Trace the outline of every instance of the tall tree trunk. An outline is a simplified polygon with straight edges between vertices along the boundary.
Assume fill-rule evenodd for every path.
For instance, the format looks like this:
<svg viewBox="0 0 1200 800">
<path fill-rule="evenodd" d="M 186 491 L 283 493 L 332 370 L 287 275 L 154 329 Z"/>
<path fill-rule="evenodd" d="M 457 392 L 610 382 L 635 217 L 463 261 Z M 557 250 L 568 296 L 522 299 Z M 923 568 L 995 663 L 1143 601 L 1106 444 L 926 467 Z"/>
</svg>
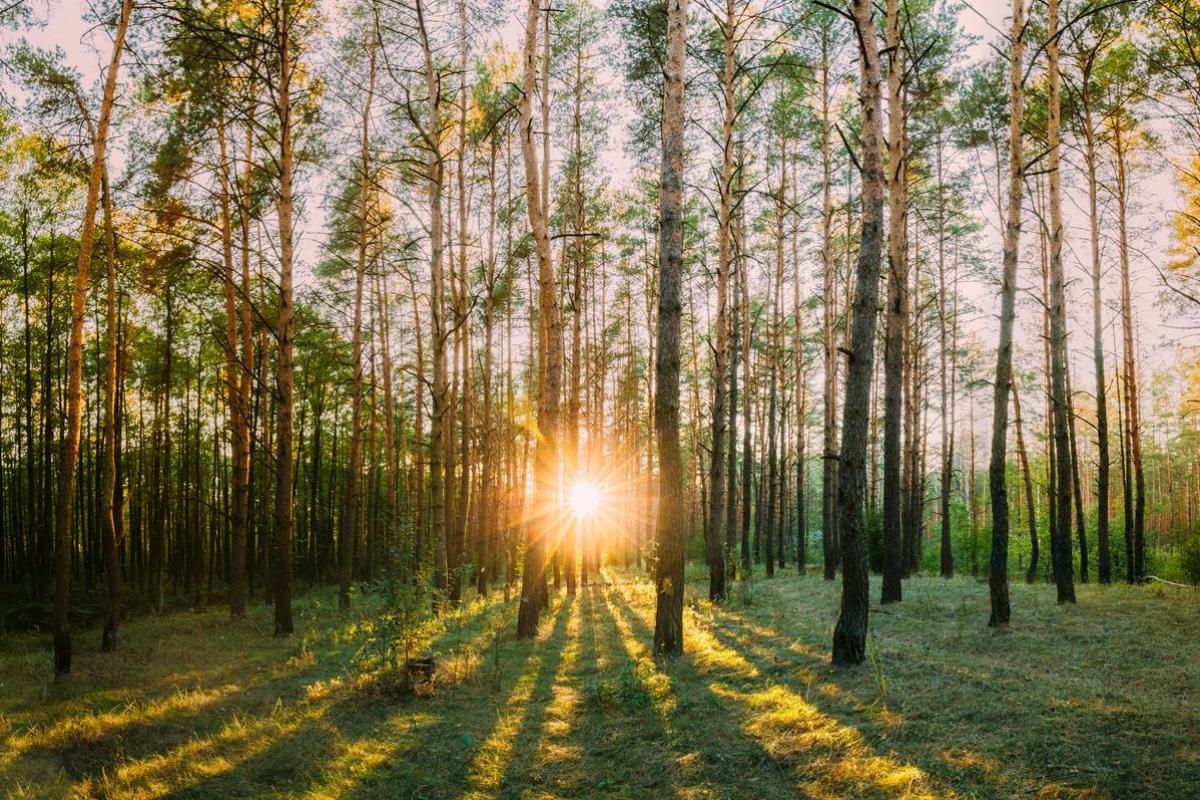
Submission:
<svg viewBox="0 0 1200 800">
<path fill-rule="evenodd" d="M 1127 213 L 1129 191 L 1128 187 L 1127 142 L 1119 120 L 1114 131 L 1114 148 L 1116 159 L 1116 182 L 1118 211 L 1123 351 L 1123 376 L 1125 395 L 1125 425 L 1132 470 L 1134 497 L 1132 526 L 1127 516 L 1125 524 L 1127 544 L 1127 575 L 1130 582 L 1142 581 L 1145 577 L 1144 553 L 1145 481 L 1142 453 L 1139 392 L 1133 324 Z"/>
<path fill-rule="evenodd" d="M 532 103 L 537 73 L 536 56 L 539 0 L 530 0 L 528 8 L 520 116 L 521 147 L 526 177 L 527 207 L 538 263 L 538 362 L 539 368 L 537 422 L 540 435 L 536 443 L 534 503 L 537 519 L 529 526 L 517 627 L 518 638 L 533 638 L 537 633 L 540 612 L 544 603 L 545 544 L 547 536 L 557 524 L 558 423 L 562 365 L 561 324 L 544 199 L 547 188 L 541 185 L 533 136 Z"/>
<path fill-rule="evenodd" d="M 353 318 L 351 335 L 352 369 L 350 408 L 351 414 L 350 448 L 347 467 L 342 528 L 339 538 L 339 608 L 345 612 L 351 605 L 350 593 L 355 555 L 354 546 L 359 526 L 360 476 L 362 457 L 362 434 L 361 411 L 363 388 L 362 324 L 363 296 L 370 231 L 369 217 L 373 190 L 370 157 L 370 113 L 375 90 L 377 37 L 372 29 L 368 46 L 368 80 L 361 116 L 357 221 L 358 225 Z"/>
<path fill-rule="evenodd" d="M 1090 61 L 1081 79 L 1082 116 L 1085 139 L 1085 162 L 1087 170 L 1088 184 L 1093 324 L 1093 357 L 1096 383 L 1097 505 L 1098 580 L 1105 585 L 1111 581 L 1111 558 L 1109 544 L 1109 518 L 1110 466 L 1106 375 L 1103 341 L 1104 322 L 1101 283 L 1102 276 L 1095 123 L 1092 108 Z"/>
<path fill-rule="evenodd" d="M 752 321 L 749 302 L 748 267 L 743 257 L 744 227 L 744 207 L 739 201 L 734 236 L 735 251 L 742 266 L 737 271 L 741 322 L 740 337 L 744 389 L 742 427 L 743 431 L 741 477 L 740 555 L 744 578 L 748 578 L 751 561 L 750 529 L 753 504 L 753 490 L 752 471 L 753 459 L 752 418 L 754 399 L 751 375 Z M 738 169 L 739 198 L 743 170 Z M 742 153 L 739 145 L 739 164 L 743 164 Z"/>
<path fill-rule="evenodd" d="M 718 602 L 726 597 L 725 557 L 722 552 L 723 526 L 726 522 L 727 487 L 725 478 L 726 416 L 727 385 L 726 380 L 729 321 L 729 281 L 731 258 L 731 234 L 733 195 L 733 133 L 736 110 L 734 93 L 735 55 L 738 22 L 733 0 L 725 0 L 725 16 L 720 24 L 723 42 L 721 171 L 719 177 L 717 309 L 712 375 L 713 391 L 711 453 L 709 480 L 710 501 L 708 523 L 706 527 L 706 550 L 709 569 L 709 599 Z"/>
<path fill-rule="evenodd" d="M 232 427 L 238 429 L 230 435 L 240 441 L 241 447 L 234 450 L 229 581 L 230 612 L 233 618 L 244 616 L 246 599 L 246 563 L 250 521 L 251 420 L 251 395 L 254 370 L 254 353 L 251 302 L 250 230 L 251 222 L 250 199 L 253 175 L 253 153 L 255 133 L 255 107 L 252 102 L 247 110 L 246 135 L 244 146 L 244 163 L 238 200 L 241 267 L 241 285 L 239 310 L 241 354 L 238 373 L 239 414 Z M 231 293 L 233 288 L 231 275 L 226 279 Z"/>
<path fill-rule="evenodd" d="M 778 490 L 779 478 L 778 435 L 779 422 L 777 411 L 778 377 L 781 354 L 780 340 L 782 324 L 782 298 L 784 263 L 784 241 L 785 235 L 787 155 L 785 139 L 780 141 L 780 180 L 775 201 L 775 273 L 773 287 L 771 291 L 772 313 L 768 339 L 769 361 L 769 380 L 767 416 L 765 420 L 768 444 L 766 492 L 767 496 L 765 523 L 766 577 L 773 577 L 777 551 L 782 545 L 784 530 L 777 524 Z"/>
<path fill-rule="evenodd" d="M 490 150 L 488 177 L 488 219 L 484 309 L 484 361 L 482 369 L 483 417 L 481 431 L 482 457 L 480 503 L 480 520 L 477 551 L 476 588 L 480 596 L 486 596 L 493 572 L 490 568 L 495 550 L 494 543 L 495 511 L 492 507 L 495 479 L 492 471 L 498 468 L 494 462 L 493 433 L 494 429 L 492 383 L 496 277 L 495 238 L 496 200 L 497 196 L 495 174 L 497 152 L 494 143 Z"/>
<path fill-rule="evenodd" d="M 791 255 L 793 263 L 793 338 L 792 342 L 793 358 L 793 393 L 796 406 L 795 422 L 795 494 L 793 507 L 795 511 L 796 555 L 798 572 L 803 575 L 806 565 L 807 527 L 805 441 L 807 417 L 807 388 L 805 380 L 804 331 L 802 320 L 800 239 L 801 220 L 799 213 L 793 213 L 791 236 Z M 792 160 L 792 196 L 789 202 L 794 210 L 799 207 L 799 183 L 796 177 L 797 159 Z"/>
<path fill-rule="evenodd" d="M 834 580 L 838 563 L 837 506 L 837 377 L 840 355 L 837 345 L 837 280 L 833 249 L 832 152 L 832 121 L 831 114 L 832 96 L 831 75 L 833 58 L 828 28 L 823 28 L 821 38 L 821 120 L 820 139 L 822 179 L 821 245 L 823 310 L 822 335 L 824 361 L 823 396 L 822 507 L 822 537 L 823 573 L 826 580 Z"/>
<path fill-rule="evenodd" d="M 455 604 L 459 603 L 466 578 L 466 528 L 471 508 L 472 466 L 471 445 L 473 386 L 471 327 L 468 318 L 471 275 L 467 260 L 468 229 L 466 168 L 468 153 L 467 120 L 469 105 L 467 84 L 469 44 L 469 34 L 465 0 L 458 0 L 459 36 L 458 137 L 456 167 L 458 226 L 458 277 L 455 298 L 455 331 L 461 399 L 458 459 L 460 466 L 454 522 L 454 562 L 451 566 L 451 600 Z M 453 469 L 447 471 L 449 479 Z"/>
<path fill-rule="evenodd" d="M 940 423 L 942 439 L 941 446 L 940 504 L 940 574 L 944 577 L 952 577 L 954 572 L 951 526 L 951 493 L 954 432 L 950 420 L 954 377 L 949 374 L 955 362 L 953 352 L 957 345 L 948 341 L 948 327 L 952 324 L 949 318 L 952 309 L 947 301 L 948 290 L 945 275 L 946 206 L 943 167 L 943 150 L 942 129 L 938 128 L 935 135 L 935 147 L 937 191 L 937 237 L 939 330 L 940 336 Z M 958 266 L 956 259 L 954 267 L 956 279 Z"/>
<path fill-rule="evenodd" d="M 1047 31 L 1048 80 L 1049 84 L 1048 99 L 1049 108 L 1047 129 L 1048 151 L 1050 239 L 1050 316 L 1051 326 L 1053 439 L 1057 465 L 1056 486 L 1056 524 L 1054 533 L 1057 547 L 1052 549 L 1054 574 L 1059 602 L 1075 602 L 1071 540 L 1071 460 L 1068 415 L 1066 318 L 1062 250 L 1064 233 L 1061 206 L 1060 145 L 1061 82 L 1059 55 L 1058 0 L 1049 0 Z"/>
<path fill-rule="evenodd" d="M 119 540 L 117 518 L 120 509 L 115 505 L 117 476 L 116 392 L 118 379 L 117 360 L 117 329 L 119 320 L 116 299 L 116 260 L 117 250 L 114 230 L 113 207 L 106 167 L 102 172 L 104 228 L 106 259 L 106 338 L 105 377 L 103 405 L 103 441 L 101 502 L 102 542 L 107 588 L 106 605 L 102 636 L 102 651 L 109 652 L 116 650 L 120 617 L 120 599 L 121 577 L 118 556 Z"/>
<path fill-rule="evenodd" d="M 993 417 L 989 477 L 992 511 L 992 537 L 989 576 L 991 608 L 989 626 L 1007 626 L 1011 615 L 1007 575 L 1008 553 L 1008 512 L 1006 470 L 1007 427 L 1010 387 L 1012 380 L 1012 349 L 1021 225 L 1021 212 L 1024 172 L 1022 139 L 1024 111 L 1023 63 L 1025 16 L 1023 0 L 1013 0 L 1010 45 L 1010 94 L 1009 159 L 1007 209 L 1003 245 L 1003 270 L 1001 286 L 1000 336 L 997 351 L 996 377 L 993 386 Z"/>
<path fill-rule="evenodd" d="M 884 393 L 883 549 L 884 554 L 881 602 L 885 604 L 901 601 L 904 562 L 901 471 L 903 396 L 905 361 L 905 335 L 908 315 L 907 214 L 907 179 L 905 161 L 905 114 L 902 81 L 903 61 L 901 53 L 899 0 L 887 0 L 886 30 L 889 61 L 887 81 L 888 89 L 888 237 L 887 311 L 884 357 L 885 384 Z"/>
<path fill-rule="evenodd" d="M 683 262 L 683 208 L 686 32 L 687 16 L 686 0 L 668 0 L 663 74 L 662 161 L 659 218 L 659 290 L 656 373 L 655 424 L 659 455 L 659 478 L 656 535 L 657 566 L 655 577 L 657 597 L 653 654 L 672 658 L 683 653 L 684 557 L 685 535 L 682 502 L 682 470 L 679 435 L 679 400 L 681 297 Z"/>
<path fill-rule="evenodd" d="M 132 0 L 123 0 L 113 41 L 113 49 L 106 75 L 100 109 L 93 139 L 93 150 L 77 264 L 73 287 L 67 366 L 67 428 L 62 447 L 54 538 L 54 565 L 55 583 L 53 620 L 54 668 L 56 676 L 71 672 L 72 647 L 69 625 L 72 547 L 71 536 L 76 476 L 79 456 L 82 398 L 83 324 L 89 285 L 89 273 L 95 238 L 95 221 L 105 164 L 107 139 L 121 55 L 132 9 Z"/>
<path fill-rule="evenodd" d="M 880 64 L 872 4 L 866 0 L 852 0 L 852 15 L 861 52 L 859 93 L 862 118 L 862 195 L 861 240 L 857 262 L 851 339 L 848 358 L 838 480 L 838 522 L 841 541 L 843 576 L 841 608 L 833 636 L 832 663 L 844 666 L 859 665 L 865 658 L 869 603 L 868 567 L 865 554 L 863 502 L 866 479 L 865 465 L 871 378 L 873 373 L 885 184 L 881 100 L 879 88 Z"/>
<path fill-rule="evenodd" d="M 444 315 L 445 280 L 443 259 L 444 241 L 444 219 L 442 205 L 444 182 L 444 162 L 441 150 L 442 129 L 441 112 L 441 80 L 435 67 L 426 23 L 423 0 L 415 0 L 414 6 L 423 56 L 423 68 L 429 107 L 429 122 L 422 135 L 425 141 L 427 179 L 429 183 L 430 221 L 430 290 L 433 381 L 431 396 L 429 467 L 431 534 L 433 539 L 435 604 L 445 599 L 449 586 L 449 565 L 447 549 L 447 486 L 444 470 L 444 457 L 450 435 L 446 425 L 448 387 L 447 382 L 445 349 L 447 336 Z"/>
<path fill-rule="evenodd" d="M 295 21 L 289 0 L 282 0 L 275 33 L 279 64 L 276 106 L 279 117 L 279 179 L 278 214 L 280 259 L 279 302 L 276 329 L 278 345 L 276 371 L 276 474 L 273 553 L 275 628 L 276 636 L 289 636 L 293 631 L 291 604 L 293 505 L 292 499 L 294 459 L 293 454 L 294 356 L 293 222 L 294 204 L 292 183 L 294 166 L 291 96 L 292 82 L 296 66 L 293 53 L 292 27 Z"/>
</svg>

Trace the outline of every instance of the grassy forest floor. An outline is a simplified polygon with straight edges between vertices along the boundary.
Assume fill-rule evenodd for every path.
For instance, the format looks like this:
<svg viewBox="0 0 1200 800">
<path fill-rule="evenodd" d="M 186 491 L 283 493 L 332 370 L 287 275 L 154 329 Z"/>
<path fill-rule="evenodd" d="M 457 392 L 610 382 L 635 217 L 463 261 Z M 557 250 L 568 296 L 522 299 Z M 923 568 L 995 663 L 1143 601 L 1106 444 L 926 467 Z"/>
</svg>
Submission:
<svg viewBox="0 0 1200 800">
<path fill-rule="evenodd" d="M 788 571 L 771 581 L 757 578 L 721 609 L 693 599 L 686 613 L 687 656 L 663 669 L 647 657 L 653 626 L 653 587 L 640 575 L 610 570 L 604 583 L 555 600 L 536 643 L 511 639 L 515 606 L 497 599 L 466 605 L 435 632 L 436 685 L 414 698 L 398 698 L 355 667 L 372 601 L 364 600 L 361 620 L 340 615 L 333 592 L 311 592 L 297 600 L 297 635 L 288 641 L 271 638 L 271 611 L 263 605 L 233 624 L 222 608 L 129 620 L 118 654 L 98 653 L 98 630 L 77 631 L 75 674 L 57 685 L 51 679 L 46 637 L 8 636 L 0 647 L 0 790 L 5 797 L 624 798 L 1185 798 L 1200 797 L 1200 593 L 1168 587 L 1080 586 L 1078 607 L 1059 608 L 1051 586 L 1013 584 L 1014 626 L 1004 633 L 986 630 L 986 583 L 919 576 L 906 582 L 904 603 L 873 611 L 869 664 L 850 672 L 829 666 L 827 652 L 841 585 Z M 693 595 L 704 591 L 704 575 L 693 570 Z"/>
</svg>

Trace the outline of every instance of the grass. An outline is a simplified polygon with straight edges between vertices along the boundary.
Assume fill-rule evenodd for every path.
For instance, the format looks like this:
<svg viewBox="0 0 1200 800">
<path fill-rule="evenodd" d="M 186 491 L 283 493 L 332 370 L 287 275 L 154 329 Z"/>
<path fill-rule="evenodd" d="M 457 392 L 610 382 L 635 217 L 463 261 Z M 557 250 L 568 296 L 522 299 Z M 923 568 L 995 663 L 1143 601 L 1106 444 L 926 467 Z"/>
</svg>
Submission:
<svg viewBox="0 0 1200 800">
<path fill-rule="evenodd" d="M 1078 607 L 1058 607 L 1051 586 L 1013 584 L 1013 627 L 1001 632 L 986 630 L 986 586 L 971 579 L 912 578 L 902 604 L 873 610 L 869 665 L 850 671 L 830 667 L 827 652 L 841 584 L 789 572 L 736 589 L 724 608 L 702 601 L 703 573 L 693 570 L 686 625 L 686 657 L 666 666 L 650 659 L 654 590 L 642 576 L 615 570 L 574 599 L 556 598 L 535 643 L 510 638 L 516 607 L 496 599 L 471 603 L 426 632 L 440 665 L 434 687 L 414 698 L 399 699 L 356 668 L 354 658 L 370 625 L 370 598 L 357 615 L 340 615 L 332 593 L 315 592 L 298 600 L 296 637 L 272 639 L 269 607 L 256 607 L 245 620 L 230 622 L 223 609 L 130 620 L 118 654 L 99 654 L 97 630 L 77 635 L 76 673 L 56 685 L 44 637 L 8 637 L 0 648 L 0 793 L 11 798 L 73 797 L 538 798 L 1185 798 L 1200 794 L 1200 595 L 1170 588 L 1080 586 Z"/>
</svg>

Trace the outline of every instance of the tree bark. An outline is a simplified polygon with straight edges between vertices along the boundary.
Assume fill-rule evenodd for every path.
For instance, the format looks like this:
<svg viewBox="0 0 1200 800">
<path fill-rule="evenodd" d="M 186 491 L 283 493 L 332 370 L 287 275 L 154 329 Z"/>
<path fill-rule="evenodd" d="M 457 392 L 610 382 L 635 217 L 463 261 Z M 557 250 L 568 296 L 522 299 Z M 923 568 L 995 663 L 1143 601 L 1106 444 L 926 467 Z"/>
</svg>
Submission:
<svg viewBox="0 0 1200 800">
<path fill-rule="evenodd" d="M 989 626 L 1007 626 L 1011 615 L 1007 573 L 1009 536 L 1006 467 L 1008 409 L 1012 378 L 1012 358 L 1017 272 L 1020 241 L 1024 170 L 1022 141 L 1024 110 L 1023 64 L 1025 17 L 1023 0 L 1013 0 L 1009 59 L 1010 91 L 1009 159 L 1007 209 L 1003 245 L 1000 328 L 996 373 L 993 389 L 993 414 L 991 451 L 989 469 L 993 526 L 989 574 L 991 608 Z"/>
<path fill-rule="evenodd" d="M 358 233 L 356 260 L 353 321 L 351 335 L 352 370 L 350 408 L 351 420 L 349 459 L 347 467 L 342 528 L 339 538 L 339 609 L 346 612 L 351 606 L 350 592 L 353 575 L 355 542 L 359 526 L 360 476 L 362 457 L 362 434 L 361 411 L 363 387 L 362 322 L 363 296 L 370 231 L 369 215 L 371 208 L 372 182 L 370 156 L 370 117 L 376 79 L 376 48 L 378 40 L 373 29 L 368 46 L 368 80 L 361 116 L 357 221 Z"/>
<path fill-rule="evenodd" d="M 656 537 L 657 566 L 655 576 L 657 598 L 653 650 L 655 656 L 674 657 L 683 653 L 684 557 L 685 534 L 682 501 L 682 470 L 679 435 L 679 402 L 681 298 L 683 263 L 683 169 L 684 147 L 686 33 L 687 15 L 686 0 L 668 0 L 666 31 L 666 59 L 664 65 L 661 180 L 659 218 L 659 288 L 656 374 L 655 425 L 659 455 L 659 480 Z"/>
<path fill-rule="evenodd" d="M 821 244 L 823 309 L 822 334 L 824 361 L 823 395 L 822 528 L 823 575 L 826 580 L 834 580 L 838 563 L 837 504 L 837 378 L 840 355 L 837 345 L 837 280 L 833 249 L 832 154 L 831 83 L 832 57 L 828 27 L 822 29 L 821 46 L 821 117 L 820 140 L 822 179 Z"/>
<path fill-rule="evenodd" d="M 521 147 L 526 178 L 527 208 L 538 264 L 538 363 L 539 367 L 537 421 L 539 434 L 535 451 L 535 473 L 534 504 L 536 519 L 529 525 L 517 628 L 518 638 L 533 638 L 537 634 L 540 612 L 545 601 L 544 592 L 545 545 L 547 535 L 557 523 L 558 423 L 562 365 L 561 323 L 544 200 L 547 188 L 541 185 L 533 136 L 532 103 L 537 73 L 537 33 L 539 10 L 539 0 L 530 0 L 527 17 L 520 119 Z"/>
<path fill-rule="evenodd" d="M 1059 59 L 1058 0 L 1049 0 L 1047 30 L 1048 103 L 1049 107 L 1047 128 L 1048 150 L 1050 249 L 1050 305 L 1052 373 L 1052 396 L 1053 436 L 1057 468 L 1055 487 L 1056 499 L 1056 522 L 1053 540 L 1058 543 L 1052 550 L 1058 602 L 1075 602 L 1072 551 L 1070 542 L 1071 520 L 1071 460 L 1068 416 L 1066 318 L 1062 255 L 1063 229 L 1061 201 L 1060 148 L 1061 81 Z"/>
<path fill-rule="evenodd" d="M 291 606 L 293 507 L 292 499 L 294 462 L 293 451 L 294 360 L 293 217 L 293 172 L 294 168 L 291 91 L 296 66 L 293 53 L 292 27 L 295 21 L 289 0 L 282 0 L 275 33 L 279 64 L 276 106 L 279 119 L 279 194 L 277 203 L 280 259 L 279 302 L 276 330 L 278 344 L 276 382 L 276 432 L 274 534 L 274 615 L 276 636 L 289 636 L 293 631 Z"/>
<path fill-rule="evenodd" d="M 106 167 L 102 170 L 104 229 L 106 257 L 106 348 L 103 408 L 103 439 L 101 505 L 102 546 L 107 587 L 106 605 L 101 648 L 105 653 L 116 650 L 120 617 L 120 600 L 121 578 L 118 548 L 120 544 L 117 520 L 120 508 L 115 506 L 117 475 L 116 394 L 118 378 L 117 365 L 117 336 L 118 316 L 116 298 L 116 264 L 117 250 L 114 230 L 113 207 Z"/>
<path fill-rule="evenodd" d="M 1116 158 L 1116 182 L 1118 210 L 1123 352 L 1123 383 L 1125 394 L 1125 425 L 1132 471 L 1134 496 L 1132 525 L 1127 517 L 1125 522 L 1127 546 L 1127 577 L 1130 583 L 1145 580 L 1144 552 L 1145 482 L 1142 453 L 1139 392 L 1133 326 L 1127 211 L 1129 191 L 1128 186 L 1127 150 L 1129 145 L 1119 119 L 1115 125 L 1113 146 Z"/>
<path fill-rule="evenodd" d="M 859 91 L 862 120 L 862 190 L 861 241 L 857 262 L 851 339 L 848 358 L 838 480 L 838 515 L 842 554 L 843 580 L 841 609 L 833 637 L 832 660 L 835 665 L 846 666 L 861 664 L 865 658 L 869 603 L 868 567 L 865 554 L 863 502 L 866 479 L 865 458 L 869 419 L 868 414 L 874 359 L 885 181 L 882 148 L 882 112 L 879 86 L 880 64 L 872 4 L 866 0 L 852 0 L 852 16 L 861 50 Z"/>
<path fill-rule="evenodd" d="M 888 233 L 887 238 L 888 284 L 884 363 L 885 380 L 884 403 L 883 540 L 884 555 L 881 604 L 901 601 L 904 560 L 901 471 L 903 395 L 905 359 L 905 339 L 908 311 L 907 227 L 906 223 L 907 203 L 904 131 L 905 127 L 900 33 L 899 0 L 887 0 L 886 30 L 889 64 L 887 79 L 888 89 Z"/>
<path fill-rule="evenodd" d="M 71 671 L 72 646 L 69 625 L 73 511 L 80 442 L 82 398 L 83 325 L 89 285 L 89 274 L 95 240 L 95 220 L 105 165 L 107 140 L 121 55 L 132 9 L 132 0 L 123 0 L 113 41 L 113 49 L 105 79 L 102 100 L 94 135 L 92 160 L 89 177 L 76 271 L 74 278 L 67 363 L 67 428 L 62 447 L 54 538 L 54 564 L 55 584 L 53 620 L 54 670 L 56 677 Z"/>
<path fill-rule="evenodd" d="M 1103 585 L 1111 582 L 1111 564 L 1108 509 L 1110 488 L 1110 466 L 1106 375 L 1103 342 L 1104 321 L 1101 282 L 1102 277 L 1095 121 L 1093 117 L 1091 86 L 1091 62 L 1087 61 L 1081 79 L 1081 98 L 1085 148 L 1084 157 L 1087 170 L 1088 188 L 1093 324 L 1093 358 L 1096 384 L 1097 506 L 1098 579 Z"/>
</svg>

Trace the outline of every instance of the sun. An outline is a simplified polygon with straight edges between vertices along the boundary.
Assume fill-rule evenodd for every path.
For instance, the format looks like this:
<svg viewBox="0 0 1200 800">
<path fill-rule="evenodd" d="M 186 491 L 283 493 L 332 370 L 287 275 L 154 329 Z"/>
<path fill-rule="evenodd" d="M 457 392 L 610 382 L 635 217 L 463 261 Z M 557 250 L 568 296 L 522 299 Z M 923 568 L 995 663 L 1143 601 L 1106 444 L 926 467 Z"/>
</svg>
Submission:
<svg viewBox="0 0 1200 800">
<path fill-rule="evenodd" d="M 598 511 L 602 497 L 601 492 L 595 484 L 585 480 L 575 481 L 570 489 L 568 503 L 571 511 L 576 518 L 589 518 Z"/>
</svg>

